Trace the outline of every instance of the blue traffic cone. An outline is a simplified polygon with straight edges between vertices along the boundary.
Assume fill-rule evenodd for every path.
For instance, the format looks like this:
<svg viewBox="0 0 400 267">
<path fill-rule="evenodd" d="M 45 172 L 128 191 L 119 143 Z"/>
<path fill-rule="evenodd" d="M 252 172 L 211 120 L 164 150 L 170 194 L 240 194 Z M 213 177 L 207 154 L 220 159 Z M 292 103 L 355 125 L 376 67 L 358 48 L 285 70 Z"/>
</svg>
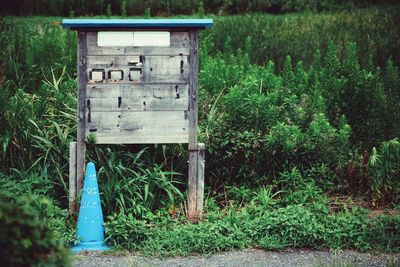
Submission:
<svg viewBox="0 0 400 267">
<path fill-rule="evenodd" d="M 74 252 L 78 252 L 86 250 L 105 250 L 110 249 L 105 245 L 104 238 L 103 216 L 101 206 L 96 172 L 94 163 L 90 162 L 87 164 L 84 182 L 84 184 L 78 219 L 77 230 L 77 234 L 79 238 L 79 243 L 70 249 Z"/>
</svg>

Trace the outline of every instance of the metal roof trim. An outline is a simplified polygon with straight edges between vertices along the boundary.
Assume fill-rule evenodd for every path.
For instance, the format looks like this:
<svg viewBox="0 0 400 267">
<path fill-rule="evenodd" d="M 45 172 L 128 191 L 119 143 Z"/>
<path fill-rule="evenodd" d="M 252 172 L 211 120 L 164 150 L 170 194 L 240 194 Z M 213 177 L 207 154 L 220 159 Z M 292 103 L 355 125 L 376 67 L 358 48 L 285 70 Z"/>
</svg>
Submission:
<svg viewBox="0 0 400 267">
<path fill-rule="evenodd" d="M 62 25 L 63 27 L 75 30 L 84 29 L 119 29 L 117 28 L 126 29 L 155 29 L 153 28 L 162 29 L 180 28 L 197 29 L 204 29 L 212 27 L 213 23 L 213 19 L 63 19 Z"/>
</svg>

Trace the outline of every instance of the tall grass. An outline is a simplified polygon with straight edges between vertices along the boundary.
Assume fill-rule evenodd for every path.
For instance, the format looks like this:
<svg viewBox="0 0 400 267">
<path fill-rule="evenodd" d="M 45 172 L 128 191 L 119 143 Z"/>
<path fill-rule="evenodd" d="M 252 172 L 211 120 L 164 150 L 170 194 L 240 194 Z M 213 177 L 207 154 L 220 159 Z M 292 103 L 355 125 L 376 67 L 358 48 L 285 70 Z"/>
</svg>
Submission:
<svg viewBox="0 0 400 267">
<path fill-rule="evenodd" d="M 313 176 L 319 185 L 328 184 L 340 192 L 348 192 L 353 180 L 359 177 L 381 180 L 388 179 L 393 182 L 384 195 L 396 194 L 397 176 L 390 176 L 383 165 L 374 165 L 367 174 L 362 156 L 382 142 L 398 137 L 400 124 L 398 87 L 400 83 L 396 49 L 398 45 L 398 29 L 392 26 L 399 10 L 396 6 L 390 14 L 386 8 L 372 8 L 351 13 L 301 14 L 278 16 L 263 15 L 226 17 L 216 18 L 216 27 L 202 34 L 200 62 L 200 115 L 199 136 L 207 145 L 207 183 L 215 188 L 227 182 L 232 183 L 265 184 L 273 182 L 283 172 L 297 168 L 301 174 Z M 1 49 L 0 146 L 1 167 L 4 173 L 32 173 L 49 178 L 54 184 L 54 196 L 65 205 L 67 200 L 68 143 L 76 138 L 76 36 L 74 32 L 61 29 L 56 18 L 1 18 L 0 45 Z M 183 189 L 184 176 L 180 177 L 175 173 L 187 174 L 186 147 L 178 146 L 152 146 L 142 152 L 143 146 L 100 146 L 90 149 L 88 158 L 99 164 L 103 188 L 107 193 L 104 203 L 107 212 L 124 211 L 138 207 L 137 214 L 160 207 L 157 203 L 174 204 L 182 197 L 177 188 Z M 374 187 L 371 181 L 368 188 L 360 187 L 354 193 L 381 190 L 381 182 Z M 389 198 L 376 195 L 386 203 Z M 142 153 L 141 159 L 135 159 L 138 153 Z M 397 195 L 389 201 L 397 201 Z"/>
<path fill-rule="evenodd" d="M 293 0 L 282 0 L 278 1 L 274 0 L 255 1 L 239 0 L 232 1 L 228 0 L 205 0 L 179 1 L 175 0 L 159 1 L 152 0 L 148 1 L 138 0 L 98 0 L 94 1 L 82 0 L 38 0 L 34 1 L 8 1 L 3 4 L 0 14 L 17 15 L 21 16 L 44 15 L 50 16 L 99 15 L 110 13 L 117 15 L 123 15 L 125 9 L 125 14 L 132 15 L 142 15 L 150 8 L 153 14 L 161 15 L 191 14 L 196 13 L 202 5 L 206 11 L 215 14 L 235 14 L 249 12 L 261 12 L 280 13 L 304 11 L 315 11 L 351 9 L 358 7 L 370 6 L 374 4 L 391 3 L 396 3 L 396 0 L 371 0 L 367 1 L 355 0 L 344 1 L 338 0 L 305 0 L 301 1 Z"/>
<path fill-rule="evenodd" d="M 393 26 L 399 24 L 400 10 L 399 6 L 388 7 L 361 9 L 356 9 L 352 11 L 343 11 L 324 13 L 301 13 L 282 15 L 249 14 L 237 16 L 215 17 L 215 27 L 203 34 L 206 40 L 213 42 L 214 46 L 210 52 L 215 53 L 219 51 L 226 53 L 227 48 L 232 47 L 234 51 L 243 47 L 248 37 L 250 42 L 251 50 L 250 56 L 251 62 L 263 65 L 270 60 L 274 62 L 278 70 L 282 69 L 286 55 L 290 55 L 295 62 L 302 60 L 307 67 L 313 63 L 313 53 L 318 49 L 324 54 L 330 42 L 335 43 L 338 48 L 340 59 L 344 58 L 347 44 L 355 41 L 359 46 L 359 58 L 362 66 L 366 66 L 371 54 L 374 63 L 384 67 L 387 59 L 392 58 L 398 66 L 400 62 L 400 56 L 397 51 L 400 44 L 400 29 Z"/>
</svg>

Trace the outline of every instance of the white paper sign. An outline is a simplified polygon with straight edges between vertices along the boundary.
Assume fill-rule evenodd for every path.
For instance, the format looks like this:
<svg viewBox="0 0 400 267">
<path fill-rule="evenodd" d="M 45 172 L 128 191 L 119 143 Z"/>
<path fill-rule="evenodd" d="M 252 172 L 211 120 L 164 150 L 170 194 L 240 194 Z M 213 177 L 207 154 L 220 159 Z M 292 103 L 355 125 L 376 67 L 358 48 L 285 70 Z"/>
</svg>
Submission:
<svg viewBox="0 0 400 267">
<path fill-rule="evenodd" d="M 132 46 L 133 44 L 133 32 L 110 32 L 106 31 L 108 32 L 98 32 L 98 46 Z"/>
<path fill-rule="evenodd" d="M 98 32 L 97 38 L 98 46 L 110 47 L 115 46 L 159 46 L 157 47 L 166 46 L 170 46 L 170 32 L 164 31 L 146 31 L 124 32 L 112 32 L 106 31 L 104 32 Z"/>
</svg>

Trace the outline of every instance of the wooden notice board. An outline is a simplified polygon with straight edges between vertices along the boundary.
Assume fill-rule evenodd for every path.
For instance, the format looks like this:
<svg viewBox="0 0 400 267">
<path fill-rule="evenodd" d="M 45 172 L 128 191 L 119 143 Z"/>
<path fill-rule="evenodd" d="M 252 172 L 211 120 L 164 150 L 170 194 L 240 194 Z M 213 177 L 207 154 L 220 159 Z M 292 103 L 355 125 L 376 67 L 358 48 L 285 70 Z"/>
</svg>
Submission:
<svg viewBox="0 0 400 267">
<path fill-rule="evenodd" d="M 204 165 L 204 155 L 204 145 L 198 144 L 197 139 L 198 104 L 198 31 L 211 27 L 213 22 L 209 19 L 78 19 L 63 19 L 63 26 L 78 31 L 78 125 L 76 147 L 71 149 L 77 152 L 72 153 L 70 170 L 77 170 L 70 174 L 70 185 L 77 188 L 70 189 L 70 211 L 74 213 L 76 196 L 81 188 L 85 162 L 85 140 L 90 136 L 99 144 L 162 144 L 187 143 L 189 152 L 188 201 L 187 206 L 189 217 L 195 217 L 201 213 L 203 202 L 203 179 L 204 170 L 197 170 Z"/>
</svg>

